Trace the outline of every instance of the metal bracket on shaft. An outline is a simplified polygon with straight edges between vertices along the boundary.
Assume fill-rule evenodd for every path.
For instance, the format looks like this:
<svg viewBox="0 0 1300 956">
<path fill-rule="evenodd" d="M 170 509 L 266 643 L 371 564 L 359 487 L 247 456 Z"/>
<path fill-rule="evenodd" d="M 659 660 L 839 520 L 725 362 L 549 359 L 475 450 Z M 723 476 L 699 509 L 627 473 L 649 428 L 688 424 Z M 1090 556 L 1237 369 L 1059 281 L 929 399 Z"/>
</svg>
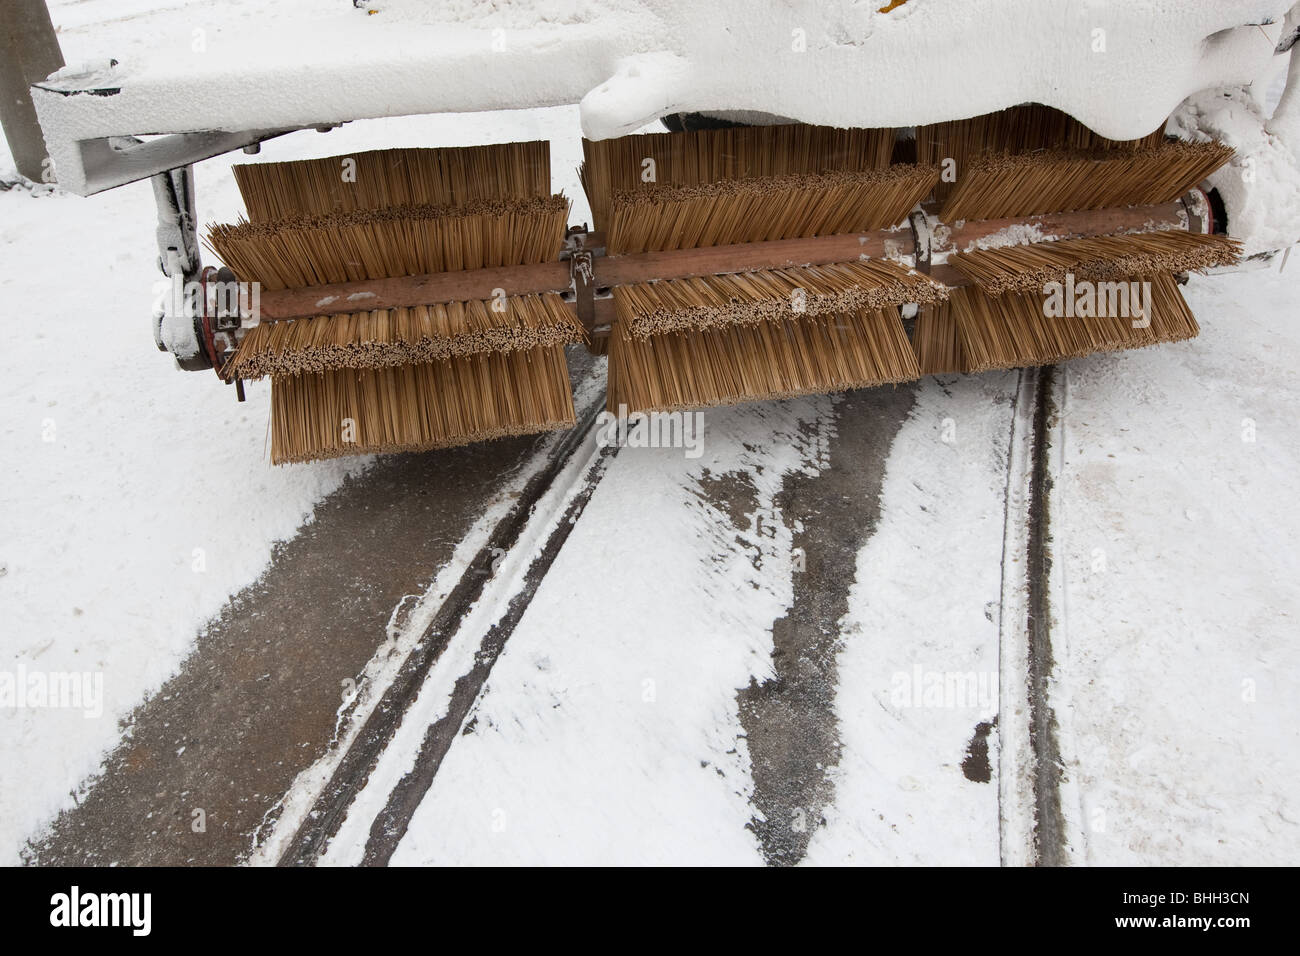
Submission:
<svg viewBox="0 0 1300 956">
<path fill-rule="evenodd" d="M 925 212 L 919 206 L 910 214 L 908 220 L 911 227 L 913 238 L 913 247 L 914 267 L 917 271 L 927 275 L 931 272 L 932 241 L 933 237 L 932 230 Z"/>
<path fill-rule="evenodd" d="M 576 313 L 590 340 L 596 325 L 595 294 L 596 288 L 594 257 L 596 250 L 586 245 L 591 234 L 583 227 L 571 227 L 566 236 L 566 250 L 562 255 L 569 260 L 571 285 Z"/>
<path fill-rule="evenodd" d="M 201 269 L 196 217 L 192 166 L 185 166 L 152 175 L 151 179 L 156 203 L 158 220 L 156 232 L 159 270 L 171 280 L 171 292 L 164 298 L 165 305 L 152 318 L 155 341 L 160 350 L 172 352 L 180 369 L 195 371 L 213 368 L 213 360 L 204 344 L 203 303 L 198 304 L 197 315 L 191 315 L 189 290 L 199 278 Z"/>
<path fill-rule="evenodd" d="M 169 253 L 175 252 L 186 281 L 196 277 L 200 267 L 200 254 L 197 234 L 192 165 L 156 174 L 151 178 L 158 213 L 157 236 L 160 270 L 170 277 L 169 264 Z"/>
</svg>

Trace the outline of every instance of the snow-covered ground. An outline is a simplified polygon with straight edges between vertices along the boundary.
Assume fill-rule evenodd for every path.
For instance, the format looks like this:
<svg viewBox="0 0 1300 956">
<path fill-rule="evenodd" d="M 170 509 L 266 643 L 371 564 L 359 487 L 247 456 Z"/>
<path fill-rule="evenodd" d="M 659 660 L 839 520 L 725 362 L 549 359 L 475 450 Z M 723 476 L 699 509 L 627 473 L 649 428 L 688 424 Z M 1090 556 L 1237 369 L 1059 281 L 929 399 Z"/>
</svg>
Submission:
<svg viewBox="0 0 1300 956">
<path fill-rule="evenodd" d="M 771 623 L 790 605 L 794 558 L 789 529 L 774 500 L 787 474 L 817 469 L 824 459 L 831 400 L 822 398 L 707 414 L 703 456 L 690 460 L 678 449 L 626 448 L 617 456 L 492 672 L 489 688 L 477 708 L 474 732 L 457 740 L 393 860 L 397 864 L 452 863 L 761 863 L 747 823 L 752 813 L 750 763 L 736 706 L 736 690 L 771 672 Z M 752 488 L 754 509 L 737 528 L 728 514 L 701 496 L 706 478 L 723 476 Z M 369 827 L 365 796 L 349 817 L 362 827 L 356 836 L 345 826 L 329 862 L 349 862 Z M 406 722 L 418 729 L 438 715 L 418 707 Z M 415 750 L 397 745 L 386 761 L 400 768 Z M 387 767 L 382 764 L 367 789 L 386 794 Z"/>
<path fill-rule="evenodd" d="M 1300 845 L 1297 611 L 1297 453 L 1300 257 L 1288 267 L 1193 279 L 1187 294 L 1204 332 L 1190 343 L 1073 362 L 1065 374 L 1053 506 L 1056 665 L 1052 692 L 1068 779 L 1064 806 L 1075 860 L 1094 864 L 1294 862 Z M 0 194 L 0 428 L 7 450 L 0 500 L 0 672 L 102 674 L 102 700 L 87 709 L 0 709 L 0 862 L 15 862 L 24 839 L 65 806 L 121 736 L 120 722 L 177 670 L 205 622 L 266 567 L 274 543 L 294 535 L 321 501 L 365 460 L 271 469 L 265 446 L 268 391 L 254 386 L 243 406 L 212 374 L 181 373 L 153 349 L 148 320 L 155 280 L 152 195 L 144 183 L 87 200 L 15 189 Z M 787 610 L 796 573 L 773 498 L 783 476 L 821 470 L 834 399 L 822 398 L 710 413 L 707 454 L 697 461 L 626 448 L 616 459 L 491 675 L 473 733 L 457 739 L 394 862 L 761 862 L 749 822 L 753 781 L 736 711 L 736 690 L 770 673 L 771 623 Z M 835 709 L 844 751 L 831 774 L 838 797 L 809 847 L 809 862 L 996 862 L 999 857 L 996 732 L 989 734 L 992 782 L 972 782 L 960 769 L 978 724 L 996 716 L 986 698 L 918 706 L 903 699 L 898 674 L 997 676 L 1006 469 L 1015 374 L 926 381 L 889 454 L 877 530 L 860 553 L 843 631 Z M 556 183 L 575 201 L 574 221 L 588 217 L 577 179 L 579 112 L 577 107 L 358 122 L 324 136 L 305 132 L 267 143 L 262 159 L 293 159 L 389 145 L 447 145 L 548 137 Z M 320 14 L 321 4 L 298 0 L 269 7 L 251 0 L 52 0 L 67 60 L 137 56 L 164 35 L 187 38 L 197 26 L 254 31 L 261 18 Z M 197 167 L 200 219 L 230 222 L 241 210 L 226 156 Z M 754 508 L 736 525 L 693 492 L 705 471 L 742 474 L 754 487 Z M 374 809 L 410 758 L 395 748 L 360 804 Z M 359 814 L 330 851 L 333 862 L 354 860 L 368 822 Z M 440 711 L 436 685 L 411 710 L 409 736 Z M 610 599 L 591 601 L 593 572 Z M 0 152 L 0 179 L 13 171 L 7 152 Z"/>
<path fill-rule="evenodd" d="M 1054 675 L 1049 699 L 1060 728 L 1069 860 L 1093 865 L 1291 863 L 1300 849 L 1300 822 L 1293 790 L 1300 781 L 1300 645 L 1295 644 L 1300 518 L 1288 504 L 1297 495 L 1300 334 L 1293 304 L 1300 278 L 1274 269 L 1194 278 L 1187 294 L 1205 329 L 1193 343 L 1072 362 L 1065 373 L 1052 467 Z M 468 733 L 456 741 L 392 862 L 402 864 L 544 862 L 759 863 L 758 846 L 744 827 L 754 811 L 745 736 L 737 721 L 736 689 L 771 676 L 771 624 L 790 604 L 790 541 L 772 493 L 785 473 L 825 468 L 824 451 L 801 436 L 826 433 L 829 398 L 709 414 L 709 455 L 696 462 L 646 449 L 618 457 L 492 673 Z M 999 713 L 999 634 L 1006 486 L 1015 374 L 926 381 L 890 452 L 878 529 L 861 553 L 842 634 L 836 707 L 843 753 L 832 773 L 837 797 L 809 845 L 808 863 L 995 863 L 1025 859 L 1000 834 L 997 733 L 984 726 L 993 786 L 962 773 L 980 724 L 1013 716 Z M 404 746 L 393 747 L 325 860 L 355 863 L 372 820 L 446 698 L 431 679 L 430 705 L 410 712 Z M 757 491 L 746 528 L 698 501 L 703 474 L 741 472 Z M 776 536 L 754 533 L 763 517 Z"/>
<path fill-rule="evenodd" d="M 809 847 L 809 863 L 996 865 L 1000 860 L 997 733 L 978 725 L 996 720 L 999 709 L 999 637 L 1005 492 L 1016 377 L 1014 372 L 979 376 L 930 378 L 921 388 L 909 419 L 893 442 L 882 495 L 882 520 L 858 560 L 848 616 L 841 622 L 844 646 L 839 658 L 841 692 L 835 698 L 844 750 L 835 774 L 837 801 Z M 980 733 L 989 745 L 990 778 L 972 780 L 962 769 L 972 739 Z"/>
<path fill-rule="evenodd" d="M 1065 806 L 1078 838 L 1078 859 L 1091 864 L 1294 864 L 1300 845 L 1300 704 L 1300 620 L 1300 431 L 1300 270 L 1291 267 L 1191 279 L 1186 295 L 1202 327 L 1201 337 L 1185 344 L 1069 363 L 1065 376 L 1053 511 L 1053 550 L 1060 577 L 1060 606 L 1055 609 L 1056 686 L 1053 692 L 1073 799 Z"/>
</svg>

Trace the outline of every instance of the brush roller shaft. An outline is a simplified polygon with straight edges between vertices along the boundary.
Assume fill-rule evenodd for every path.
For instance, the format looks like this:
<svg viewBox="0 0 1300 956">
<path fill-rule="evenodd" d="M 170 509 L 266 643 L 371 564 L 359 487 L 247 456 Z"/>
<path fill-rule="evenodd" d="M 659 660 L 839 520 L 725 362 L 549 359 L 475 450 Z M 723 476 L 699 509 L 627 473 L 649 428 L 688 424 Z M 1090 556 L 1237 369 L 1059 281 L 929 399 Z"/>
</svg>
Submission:
<svg viewBox="0 0 1300 956">
<path fill-rule="evenodd" d="M 570 291 L 571 278 L 567 262 L 545 263 L 342 283 L 287 290 L 264 290 L 261 295 L 261 318 L 268 321 L 491 298 L 501 289 L 507 295 Z M 617 256 L 598 256 L 594 259 L 597 288 L 671 279 L 853 261 L 861 258 L 904 257 L 905 262 L 916 253 L 912 229 L 895 227 L 856 235 L 839 235 Z M 934 223 L 931 229 L 931 255 L 964 249 L 993 235 L 1023 229 L 1026 235 L 1066 238 L 1175 229 L 1206 230 L 1207 218 L 1191 214 L 1190 206 L 1203 198 L 1198 191 L 1182 199 L 1156 205 L 1047 214 L 1022 218 Z M 932 277 L 955 287 L 969 283 L 956 269 L 936 264 Z"/>
</svg>

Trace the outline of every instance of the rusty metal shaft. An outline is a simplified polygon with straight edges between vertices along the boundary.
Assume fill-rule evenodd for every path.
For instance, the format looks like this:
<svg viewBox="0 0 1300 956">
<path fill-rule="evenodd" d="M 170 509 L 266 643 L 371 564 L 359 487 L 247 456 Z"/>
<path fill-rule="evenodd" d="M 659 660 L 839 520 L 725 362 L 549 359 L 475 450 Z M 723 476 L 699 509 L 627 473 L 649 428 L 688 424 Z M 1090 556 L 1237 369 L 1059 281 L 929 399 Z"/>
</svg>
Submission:
<svg viewBox="0 0 1300 956">
<path fill-rule="evenodd" d="M 616 286 L 663 280 L 852 261 L 867 258 L 890 258 L 929 274 L 935 280 L 954 287 L 969 284 L 969 280 L 943 262 L 949 252 L 970 250 L 995 237 L 1004 245 L 1013 245 L 1050 238 L 1067 238 L 1173 230 L 1210 231 L 1204 196 L 1196 189 L 1183 198 L 1159 205 L 1058 213 L 1019 218 L 942 223 L 926 212 L 915 213 L 910 224 L 864 233 L 621 255 L 605 255 L 601 234 L 571 231 L 570 247 L 559 262 L 359 281 L 294 289 L 261 291 L 261 320 L 268 321 L 473 300 L 488 300 L 504 295 L 559 293 L 575 301 L 575 309 L 590 329 L 608 325 L 613 318 L 608 290 Z"/>
</svg>

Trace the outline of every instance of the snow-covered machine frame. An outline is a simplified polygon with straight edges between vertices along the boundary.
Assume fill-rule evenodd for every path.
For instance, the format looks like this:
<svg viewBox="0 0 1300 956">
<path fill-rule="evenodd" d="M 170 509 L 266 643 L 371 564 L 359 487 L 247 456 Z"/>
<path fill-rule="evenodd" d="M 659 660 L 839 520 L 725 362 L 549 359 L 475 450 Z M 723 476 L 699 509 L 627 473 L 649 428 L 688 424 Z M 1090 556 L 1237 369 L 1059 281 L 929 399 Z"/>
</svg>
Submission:
<svg viewBox="0 0 1300 956">
<path fill-rule="evenodd" d="M 287 50 L 281 35 L 211 39 L 203 55 L 182 64 L 102 64 L 64 69 L 32 87 L 33 99 L 61 187 L 84 196 L 150 177 L 157 197 L 159 266 L 177 285 L 216 279 L 200 262 L 192 164 L 299 130 L 327 130 L 353 120 L 396 115 L 580 104 L 583 133 L 593 140 L 623 135 L 667 114 L 734 111 L 828 126 L 909 128 L 1036 102 L 1060 109 L 1101 135 L 1118 140 L 1145 135 L 1172 114 L 1168 131 L 1189 140 L 1216 138 L 1235 148 L 1236 157 L 1185 199 L 1158 209 L 1103 210 L 1014 221 L 941 223 L 918 206 L 910 229 L 843 238 L 864 248 L 889 245 L 903 263 L 929 273 L 932 255 L 982 231 L 1049 224 L 1051 236 L 1084 236 L 1113 231 L 1118 217 L 1128 232 L 1162 227 L 1226 232 L 1242 241 L 1246 255 L 1266 254 L 1294 243 L 1300 220 L 1300 67 L 1294 66 L 1279 108 L 1268 119 L 1244 89 L 1300 34 L 1300 6 L 1288 0 L 1189 3 L 1173 14 L 1164 3 L 1049 0 L 930 0 L 872 9 L 802 1 L 761 12 L 738 0 L 703 5 L 677 0 L 619 3 L 566 24 L 466 23 L 460 43 L 433 42 L 447 26 L 400 16 L 412 2 L 389 4 L 380 16 L 327 21 L 311 41 Z M 561 262 L 489 275 L 395 280 L 342 290 L 341 302 L 361 291 L 400 306 L 415 286 L 440 280 L 477 296 L 484 281 L 509 292 L 552 291 L 564 293 L 590 332 L 599 336 L 610 322 L 607 289 L 621 282 L 834 260 L 830 238 L 645 256 L 604 257 L 601 236 L 572 228 Z M 240 324 L 229 308 L 194 319 L 155 315 L 155 340 L 187 369 L 212 368 L 237 344 Z M 263 315 L 321 313 L 315 288 L 311 304 L 286 293 L 262 297 Z M 346 60 L 321 54 L 346 43 Z M 959 285 L 960 275 L 935 276 Z"/>
</svg>

